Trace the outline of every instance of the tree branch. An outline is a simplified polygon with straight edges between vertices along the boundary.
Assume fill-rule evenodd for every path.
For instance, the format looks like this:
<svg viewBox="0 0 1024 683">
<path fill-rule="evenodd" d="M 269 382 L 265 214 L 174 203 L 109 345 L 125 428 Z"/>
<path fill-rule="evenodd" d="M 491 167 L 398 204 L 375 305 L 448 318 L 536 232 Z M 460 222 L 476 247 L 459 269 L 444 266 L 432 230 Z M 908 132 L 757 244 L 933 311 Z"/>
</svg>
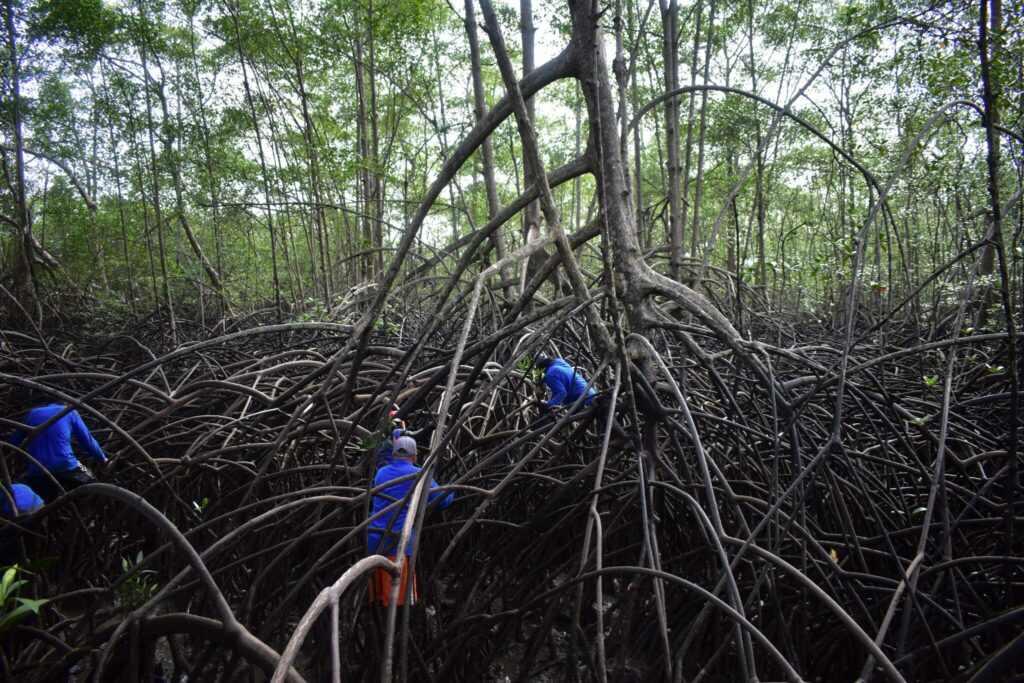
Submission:
<svg viewBox="0 0 1024 683">
<path fill-rule="evenodd" d="M 96 212 L 98 207 L 95 200 L 81 183 L 66 162 L 56 157 L 38 150 L 34 149 L 25 148 L 25 152 L 33 156 L 45 159 L 59 168 L 64 172 L 68 179 L 82 197 L 90 211 Z M 4 143 L 0 143 L 0 150 L 9 151 L 14 152 L 14 147 Z"/>
</svg>

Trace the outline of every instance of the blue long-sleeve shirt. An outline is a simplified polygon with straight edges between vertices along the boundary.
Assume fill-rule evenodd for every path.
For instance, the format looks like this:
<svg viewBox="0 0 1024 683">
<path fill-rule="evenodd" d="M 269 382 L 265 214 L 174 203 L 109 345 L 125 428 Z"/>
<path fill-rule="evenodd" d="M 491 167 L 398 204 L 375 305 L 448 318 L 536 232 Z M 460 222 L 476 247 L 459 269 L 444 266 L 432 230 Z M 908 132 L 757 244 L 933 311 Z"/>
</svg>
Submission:
<svg viewBox="0 0 1024 683">
<path fill-rule="evenodd" d="M 100 463 L 104 463 L 107 459 L 100 445 L 92 436 L 76 410 L 71 410 L 35 438 L 28 446 L 28 452 L 47 470 L 52 473 L 68 472 L 81 466 L 72 449 L 72 438 Z M 23 422 L 29 427 L 34 427 L 44 423 L 56 414 L 67 408 L 57 403 L 31 409 Z M 17 447 L 28 437 L 24 430 L 16 430 L 9 441 Z M 42 473 L 36 465 L 29 462 L 27 477 L 40 476 Z"/>
<path fill-rule="evenodd" d="M 10 498 L 13 498 L 14 504 L 18 515 L 27 514 L 43 506 L 44 502 L 29 486 L 17 483 L 12 483 L 10 491 Z M 0 515 L 8 517 L 14 517 L 8 496 L 5 492 L 0 492 Z"/>
<path fill-rule="evenodd" d="M 374 489 L 395 480 L 404 479 L 382 489 L 374 495 L 371 516 L 374 517 L 394 502 L 405 498 L 416 482 L 416 475 L 420 472 L 421 468 L 402 458 L 397 458 L 379 469 L 374 479 Z M 396 551 L 409 506 L 408 501 L 399 508 L 391 510 L 370 522 L 368 537 L 368 549 L 370 554 L 393 555 Z M 428 502 L 432 502 L 443 496 L 437 506 L 441 509 L 448 507 L 454 499 L 454 493 L 450 492 L 446 495 L 441 491 L 431 491 L 428 495 Z M 406 547 L 406 555 L 411 555 L 415 534 L 414 530 Z M 431 479 L 430 488 L 437 488 L 438 484 Z M 390 526 L 390 532 L 384 533 Z"/>
<path fill-rule="evenodd" d="M 587 382 L 580 372 L 571 366 L 561 358 L 557 358 L 545 369 L 544 378 L 545 383 L 552 392 L 552 397 L 547 403 L 548 408 L 560 405 L 571 405 L 581 396 L 586 388 Z M 589 405 L 596 393 L 595 389 L 591 387 L 583 401 L 584 405 Z"/>
</svg>

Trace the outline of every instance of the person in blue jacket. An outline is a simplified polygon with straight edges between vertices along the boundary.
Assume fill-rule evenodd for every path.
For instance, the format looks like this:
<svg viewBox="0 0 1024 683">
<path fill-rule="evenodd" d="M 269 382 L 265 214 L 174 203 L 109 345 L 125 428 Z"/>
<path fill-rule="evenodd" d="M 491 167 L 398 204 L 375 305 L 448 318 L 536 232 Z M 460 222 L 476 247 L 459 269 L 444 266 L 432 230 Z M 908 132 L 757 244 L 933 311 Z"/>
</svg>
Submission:
<svg viewBox="0 0 1024 683">
<path fill-rule="evenodd" d="M 546 404 L 547 410 L 559 405 L 572 405 L 587 391 L 582 403 L 586 406 L 590 405 L 597 393 L 593 387 L 587 388 L 587 380 L 579 371 L 560 358 L 553 358 L 543 354 L 538 354 L 534 360 L 534 365 L 544 370 L 544 381 L 552 393 L 552 397 Z"/>
<path fill-rule="evenodd" d="M 70 410 L 29 442 L 27 449 L 29 453 L 60 485 L 66 491 L 96 480 L 75 456 L 72 447 L 72 439 L 100 464 L 106 464 L 108 460 L 99 444 L 92 436 L 76 410 Z M 46 503 L 52 502 L 61 492 L 50 477 L 30 460 L 25 483 L 41 496 Z M 46 422 L 55 415 L 66 410 L 66 406 L 58 404 L 48 404 L 29 411 L 23 422 L 29 428 L 36 427 Z M 28 431 L 18 429 L 9 440 L 12 445 L 19 446 L 28 438 Z"/>
<path fill-rule="evenodd" d="M 0 515 L 7 517 L 15 517 L 30 513 L 44 506 L 44 501 L 36 494 L 34 490 L 25 484 L 13 483 L 9 489 L 5 487 L 0 490 Z M 12 511 L 11 500 L 15 506 Z"/>
<path fill-rule="evenodd" d="M 400 436 L 394 440 L 392 448 L 392 461 L 378 470 L 373 483 L 375 489 L 381 488 L 373 497 L 371 515 L 368 531 L 368 550 L 370 554 L 381 554 L 394 560 L 408 510 L 410 493 L 416 483 L 421 468 L 416 465 L 417 447 L 416 440 L 410 436 Z M 386 607 L 389 603 L 391 577 L 385 570 L 378 568 L 372 577 L 370 589 L 370 602 L 380 602 Z M 454 492 L 432 491 L 428 495 L 428 503 L 439 509 L 447 508 L 454 500 Z M 403 566 L 398 605 L 404 605 L 408 578 L 408 561 Z M 406 556 L 411 555 L 415 534 L 414 530 L 405 549 Z M 416 578 L 413 575 L 411 594 L 413 604 L 417 596 Z M 403 505 L 384 512 L 388 507 L 404 499 Z M 429 488 L 436 489 L 439 485 L 431 479 Z"/>
</svg>

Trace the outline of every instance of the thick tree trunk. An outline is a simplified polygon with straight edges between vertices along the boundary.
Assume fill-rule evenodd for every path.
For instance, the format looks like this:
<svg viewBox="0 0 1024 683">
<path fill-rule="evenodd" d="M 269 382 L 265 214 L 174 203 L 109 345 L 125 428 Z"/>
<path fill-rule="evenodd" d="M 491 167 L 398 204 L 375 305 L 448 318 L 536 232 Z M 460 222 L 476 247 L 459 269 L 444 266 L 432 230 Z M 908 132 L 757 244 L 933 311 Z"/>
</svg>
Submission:
<svg viewBox="0 0 1024 683">
<path fill-rule="evenodd" d="M 1020 382 L 1018 368 L 1018 344 L 1013 341 L 1017 338 L 1017 326 L 1009 284 L 1009 274 L 1002 232 L 1002 214 L 999 183 L 1000 149 L 998 131 L 994 128 L 998 124 L 999 80 L 992 68 L 992 58 L 999 53 L 1002 18 L 1001 0 L 991 0 L 991 25 L 988 31 L 985 25 L 987 0 L 981 0 L 979 38 L 983 83 L 984 119 L 985 117 L 988 184 L 992 220 L 990 248 L 998 256 L 999 276 L 999 291 L 1001 295 L 1005 329 L 1010 340 L 1007 345 L 1008 371 L 1011 383 L 1010 409 L 1006 435 L 1007 475 L 1010 502 L 1004 514 L 1004 532 L 1006 547 L 1011 553 L 1013 547 L 1015 511 L 1019 508 L 1018 493 L 1020 486 L 1018 461 L 1020 412 Z M 1013 572 L 1007 571 L 1003 576 L 1011 597 L 1018 599 L 1021 591 L 1013 579 Z M 986 296 L 994 298 L 995 290 Z M 984 315 L 984 306 L 979 314 Z"/>
<path fill-rule="evenodd" d="M 370 122 L 369 138 L 370 204 L 369 210 L 373 221 L 372 238 L 376 256 L 376 273 L 382 272 L 384 267 L 383 236 L 383 188 L 380 169 L 379 113 L 377 106 L 377 93 L 376 44 L 373 26 L 375 21 L 373 0 L 368 0 L 367 33 L 367 77 L 369 89 L 369 104 Z"/>
<path fill-rule="evenodd" d="M 682 226 L 680 185 L 679 99 L 674 97 L 666 100 L 665 107 L 665 118 L 667 157 L 668 193 L 668 208 L 669 212 L 668 227 L 670 252 L 669 259 L 671 276 L 678 281 L 682 280 L 683 235 Z M 672 91 L 678 89 L 678 46 L 676 41 L 678 18 L 678 0 L 671 0 L 667 3 L 662 0 L 661 7 L 663 38 L 664 70 L 665 91 Z"/>
<path fill-rule="evenodd" d="M 599 202 L 603 212 L 612 267 L 617 276 L 615 285 L 620 297 L 624 299 L 625 309 L 633 332 L 644 329 L 646 303 L 643 293 L 645 288 L 639 280 L 644 264 L 633 215 L 629 205 L 629 189 L 619 147 L 619 137 L 611 90 L 607 75 L 607 67 L 602 54 L 594 41 L 601 42 L 597 21 L 587 0 L 575 0 L 569 4 L 572 10 L 574 56 L 587 106 L 590 125 L 591 148 L 595 151 L 597 160 L 595 170 Z"/>
<path fill-rule="evenodd" d="M 39 318 L 39 314 L 36 296 L 33 267 L 34 245 L 27 202 L 25 184 L 23 128 L 21 114 L 22 107 L 19 58 L 17 51 L 16 28 L 14 19 L 15 9 L 13 2 L 9 0 L 5 4 L 5 20 L 8 42 L 8 56 L 11 84 L 9 104 L 13 133 L 15 165 L 15 221 L 20 232 L 14 251 L 12 293 L 24 309 Z M 10 319 L 14 320 L 20 318 L 20 312 L 14 302 L 10 302 Z"/>
<path fill-rule="evenodd" d="M 643 145 L 640 125 L 633 126 L 633 183 L 635 195 L 634 202 L 634 211 L 638 224 L 638 238 L 642 248 L 648 248 L 654 241 L 651 234 L 653 222 L 650 218 L 650 212 L 645 210 L 644 199 L 644 176 L 642 167 L 643 153 Z M 634 112 L 638 111 L 642 105 L 638 84 L 638 78 L 636 66 L 636 56 L 634 52 L 630 80 L 630 103 Z"/>
<path fill-rule="evenodd" d="M 767 271 L 765 245 L 766 217 L 766 205 L 764 193 L 765 155 L 759 147 L 756 151 L 756 164 L 755 205 L 757 228 L 756 239 L 757 261 L 755 271 L 755 284 L 767 296 Z M 754 13 L 756 9 L 753 0 L 748 0 L 748 47 L 749 69 L 752 93 L 758 94 L 758 82 L 755 62 L 754 39 Z M 757 140 L 761 140 L 761 120 L 759 116 L 755 121 L 755 135 Z"/>
<path fill-rule="evenodd" d="M 692 216 L 691 241 L 691 255 L 697 256 L 700 237 L 700 218 L 703 193 L 703 177 L 707 123 L 707 108 L 708 90 L 703 90 L 701 94 L 700 119 L 698 138 L 698 156 Z M 714 31 L 714 24 L 716 9 L 716 0 L 710 0 L 708 26 L 705 42 L 706 46 L 705 51 L 703 69 L 703 84 L 708 85 L 709 79 L 710 63 L 713 45 Z"/>
<path fill-rule="evenodd" d="M 357 203 L 357 211 L 361 211 L 361 238 L 357 245 L 359 251 L 367 251 L 360 259 L 361 267 L 360 279 L 364 282 L 372 280 L 374 259 L 371 250 L 374 242 L 373 235 L 373 222 L 371 216 L 373 200 L 369 164 L 370 150 L 365 71 L 361 26 L 358 15 L 358 8 L 355 8 L 355 27 L 356 35 L 353 46 L 354 52 L 354 74 L 357 97 L 356 143 L 358 156 L 363 163 L 359 173 L 360 191 Z"/>
<path fill-rule="evenodd" d="M 680 262 L 686 248 L 686 229 L 688 222 L 690 175 L 692 156 L 692 148 L 696 91 L 692 90 L 688 96 L 687 129 L 685 145 L 685 155 L 682 173 L 681 210 L 679 233 L 680 247 Z M 690 87 L 693 88 L 696 84 L 697 71 L 703 7 L 703 0 L 698 0 L 694 13 L 694 37 L 692 45 L 690 68 Z"/>
<path fill-rule="evenodd" d="M 986 124 L 989 134 L 987 142 L 987 159 L 991 177 L 989 187 L 991 201 L 996 234 L 1001 241 L 999 191 L 997 179 L 1000 153 L 1000 136 L 994 133 L 994 126 L 1000 123 L 998 103 L 1000 92 L 998 71 L 992 69 L 992 60 L 998 54 L 1002 29 L 1002 0 L 980 0 L 982 22 L 988 17 L 990 25 L 980 27 L 979 49 L 984 75 L 984 97 Z M 988 320 L 990 308 L 995 300 L 997 289 L 991 281 L 996 269 L 996 245 L 994 240 L 990 240 L 982 247 L 979 259 L 978 274 L 984 283 L 980 290 L 978 305 L 974 319 L 974 327 L 979 329 L 985 326 Z"/>
</svg>

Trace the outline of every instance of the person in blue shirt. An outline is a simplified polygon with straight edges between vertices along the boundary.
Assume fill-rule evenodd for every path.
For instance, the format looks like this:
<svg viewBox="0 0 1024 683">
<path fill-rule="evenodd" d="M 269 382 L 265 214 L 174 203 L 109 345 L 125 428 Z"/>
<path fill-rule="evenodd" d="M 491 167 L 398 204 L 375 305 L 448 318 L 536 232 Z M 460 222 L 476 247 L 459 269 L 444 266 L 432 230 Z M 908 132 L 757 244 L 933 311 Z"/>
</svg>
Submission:
<svg viewBox="0 0 1024 683">
<path fill-rule="evenodd" d="M 410 436 L 399 436 L 392 444 L 392 460 L 378 470 L 373 482 L 374 488 L 381 488 L 373 497 L 371 515 L 368 531 L 368 550 L 370 554 L 381 554 L 394 560 L 408 510 L 410 493 L 415 485 L 421 468 L 416 465 L 417 447 L 416 440 Z M 391 581 L 391 577 L 385 570 L 378 568 L 371 579 L 370 600 L 388 606 Z M 439 509 L 447 508 L 454 500 L 454 493 L 445 493 L 439 490 L 428 493 L 428 504 Z M 408 561 L 403 566 L 398 605 L 404 605 L 407 591 L 408 571 Z M 405 549 L 406 556 L 411 555 L 415 536 L 414 530 Z M 411 598 L 414 605 L 417 595 L 415 574 L 412 578 Z M 404 499 L 404 504 L 385 512 L 386 508 Z M 436 489 L 439 485 L 431 479 L 429 488 Z"/>
<path fill-rule="evenodd" d="M 552 397 L 546 404 L 547 410 L 562 405 L 572 405 L 586 392 L 582 402 L 586 407 L 591 404 L 597 392 L 593 387 L 587 388 L 587 380 L 579 371 L 560 358 L 553 358 L 543 354 L 538 354 L 534 360 L 534 365 L 544 370 L 544 381 L 552 393 Z"/>
<path fill-rule="evenodd" d="M 108 460 L 99 444 L 92 436 L 76 410 L 70 410 L 29 442 L 27 449 L 29 453 L 60 485 L 65 491 L 95 481 L 94 477 L 75 457 L 72 447 L 72 439 L 100 464 L 106 464 Z M 46 503 L 52 502 L 61 492 L 53 480 L 34 463 L 29 461 L 26 484 L 41 496 Z M 50 404 L 31 409 L 22 422 L 29 428 L 36 427 L 46 422 L 55 415 L 66 410 L 66 405 Z M 27 430 L 15 430 L 9 442 L 19 447 L 29 436 Z"/>
<path fill-rule="evenodd" d="M 15 517 L 30 513 L 44 506 L 44 501 L 27 484 L 13 483 L 8 491 L 5 487 L 0 490 L 0 515 L 7 517 Z M 16 513 L 12 511 L 11 502 L 12 500 Z"/>
<path fill-rule="evenodd" d="M 543 414 L 539 425 L 550 424 L 555 418 L 551 409 L 561 406 L 572 406 L 582 397 L 581 404 L 588 409 L 582 412 L 581 429 L 585 431 L 592 422 L 596 423 L 599 434 L 603 433 L 608 422 L 610 408 L 607 395 L 599 394 L 593 387 L 587 388 L 587 380 L 578 369 L 571 366 L 561 358 L 553 358 L 541 353 L 534 357 L 533 365 L 544 370 L 544 381 L 552 393 L 552 397 L 540 406 Z M 616 449 L 628 446 L 630 442 L 629 436 L 612 415 L 611 423 L 613 438 L 609 446 Z"/>
</svg>

